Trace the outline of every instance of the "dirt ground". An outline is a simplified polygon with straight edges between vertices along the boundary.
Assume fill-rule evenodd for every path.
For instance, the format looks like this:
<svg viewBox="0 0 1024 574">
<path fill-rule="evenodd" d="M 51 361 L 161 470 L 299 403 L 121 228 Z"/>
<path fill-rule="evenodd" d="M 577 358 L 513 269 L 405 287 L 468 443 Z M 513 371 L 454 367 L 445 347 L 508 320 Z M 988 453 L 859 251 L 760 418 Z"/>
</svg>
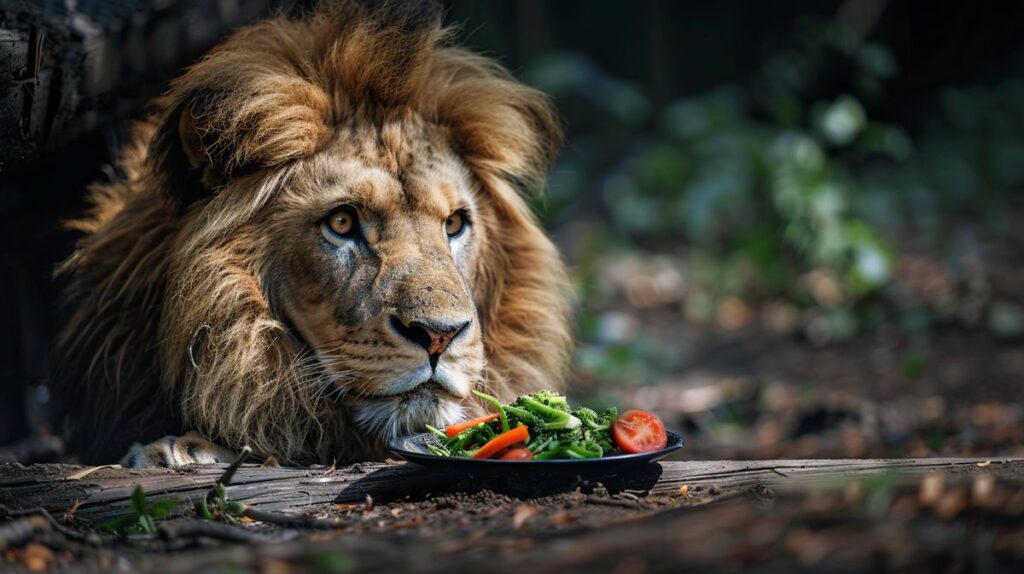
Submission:
<svg viewBox="0 0 1024 574">
<path fill-rule="evenodd" d="M 1001 341 L 984 332 L 949 331 L 932 337 L 928 360 L 911 376 L 906 373 L 906 342 L 879 332 L 839 346 L 817 347 L 796 337 L 753 331 L 699 338 L 684 332 L 675 334 L 681 352 L 693 358 L 677 371 L 662 374 L 650 385 L 620 385 L 583 381 L 580 386 L 610 402 L 653 410 L 689 440 L 682 458 L 757 458 L 894 457 L 1024 455 L 1024 408 L 1019 401 L 1024 385 L 1024 343 Z M 646 327 L 658 333 L 655 319 Z"/>
<path fill-rule="evenodd" d="M 755 488 L 726 493 L 700 487 L 681 495 L 648 496 L 626 492 L 611 494 L 600 486 L 536 498 L 514 498 L 487 490 L 470 494 L 454 492 L 376 503 L 334 505 L 310 517 L 336 520 L 336 528 L 312 531 L 246 521 L 234 527 L 254 537 L 247 543 L 229 543 L 211 534 L 210 523 L 179 519 L 163 522 L 158 536 L 124 535 L 97 546 L 44 537 L 4 550 L 4 565 L 13 571 L 65 570 L 70 571 L 210 572 L 447 572 L 451 571 L 538 572 L 604 572 L 627 573 L 698 571 L 738 572 L 851 571 L 1019 572 L 1024 565 L 1024 476 L 995 476 L 981 473 L 967 479 L 930 474 L 914 484 L 889 485 L 883 480 L 849 482 L 842 486 L 788 489 Z"/>
</svg>

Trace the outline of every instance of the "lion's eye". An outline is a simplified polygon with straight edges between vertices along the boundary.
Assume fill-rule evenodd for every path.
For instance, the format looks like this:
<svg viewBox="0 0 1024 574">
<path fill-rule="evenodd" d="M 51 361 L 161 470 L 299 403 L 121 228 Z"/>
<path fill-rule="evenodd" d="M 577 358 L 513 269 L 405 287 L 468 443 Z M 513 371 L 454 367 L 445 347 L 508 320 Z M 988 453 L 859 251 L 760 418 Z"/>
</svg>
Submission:
<svg viewBox="0 0 1024 574">
<path fill-rule="evenodd" d="M 466 225 L 466 215 L 461 211 L 456 211 L 449 216 L 446 220 L 445 225 L 446 232 L 449 238 L 454 238 L 461 234 Z"/>
<path fill-rule="evenodd" d="M 330 240 L 331 238 L 328 233 L 335 237 L 346 238 L 351 237 L 357 228 L 357 215 L 354 209 L 347 207 L 343 207 L 334 211 L 323 221 L 322 226 L 325 232 L 325 236 Z"/>
</svg>

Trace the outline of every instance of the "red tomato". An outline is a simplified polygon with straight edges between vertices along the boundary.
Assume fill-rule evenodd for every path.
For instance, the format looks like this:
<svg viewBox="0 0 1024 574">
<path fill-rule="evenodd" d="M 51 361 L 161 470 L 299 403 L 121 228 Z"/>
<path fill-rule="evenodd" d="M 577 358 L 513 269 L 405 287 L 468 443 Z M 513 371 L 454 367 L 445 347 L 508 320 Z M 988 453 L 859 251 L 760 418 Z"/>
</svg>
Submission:
<svg viewBox="0 0 1024 574">
<path fill-rule="evenodd" d="M 533 460 L 533 455 L 531 451 L 524 447 L 515 447 L 517 448 L 512 448 L 503 453 L 499 458 L 502 460 Z"/>
<path fill-rule="evenodd" d="M 612 425 L 612 435 L 617 446 L 625 453 L 638 453 L 655 451 L 666 447 L 667 441 L 667 434 L 664 426 L 657 416 L 647 411 L 639 410 L 630 410 L 621 414 Z"/>
</svg>

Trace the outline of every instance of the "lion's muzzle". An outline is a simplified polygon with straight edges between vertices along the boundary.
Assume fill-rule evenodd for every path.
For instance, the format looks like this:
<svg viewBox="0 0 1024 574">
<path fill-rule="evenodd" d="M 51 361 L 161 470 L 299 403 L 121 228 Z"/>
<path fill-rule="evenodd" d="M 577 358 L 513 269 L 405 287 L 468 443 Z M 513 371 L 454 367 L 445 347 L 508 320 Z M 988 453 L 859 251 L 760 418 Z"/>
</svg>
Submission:
<svg viewBox="0 0 1024 574">
<path fill-rule="evenodd" d="M 390 319 L 391 326 L 402 336 L 415 344 L 424 348 L 428 355 L 428 359 L 432 369 L 436 369 L 439 358 L 448 348 L 452 341 L 462 333 L 469 325 L 470 321 L 455 323 L 447 323 L 436 321 L 415 320 L 407 324 L 393 315 Z"/>
</svg>

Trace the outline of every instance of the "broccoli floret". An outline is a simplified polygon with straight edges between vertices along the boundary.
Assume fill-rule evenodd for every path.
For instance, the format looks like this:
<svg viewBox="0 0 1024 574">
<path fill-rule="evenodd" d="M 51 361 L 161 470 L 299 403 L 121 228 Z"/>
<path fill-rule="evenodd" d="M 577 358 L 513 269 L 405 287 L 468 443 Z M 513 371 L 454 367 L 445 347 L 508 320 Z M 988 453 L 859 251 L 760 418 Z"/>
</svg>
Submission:
<svg viewBox="0 0 1024 574">
<path fill-rule="evenodd" d="M 522 398 L 529 398 L 561 411 L 570 412 L 570 408 L 566 397 L 549 390 L 541 390 Z"/>
<path fill-rule="evenodd" d="M 505 405 L 506 412 L 511 418 L 510 425 L 515 426 L 513 423 L 520 422 L 530 427 L 532 437 L 541 430 L 545 421 L 528 410 L 518 407 L 513 404 Z"/>
<path fill-rule="evenodd" d="M 574 413 L 590 430 L 597 431 L 601 431 L 609 429 L 617 416 L 615 409 L 610 409 L 602 415 L 598 415 L 594 410 L 586 407 L 578 407 Z"/>
<path fill-rule="evenodd" d="M 541 428 L 535 433 L 531 432 L 531 442 L 540 445 L 546 442 L 553 442 L 552 447 L 556 445 L 569 443 L 575 441 L 585 440 L 582 426 L 574 429 L 550 430 Z"/>
<path fill-rule="evenodd" d="M 564 398 L 547 391 L 541 391 L 532 396 L 524 396 L 519 398 L 516 402 L 517 406 L 520 406 L 529 411 L 543 420 L 541 428 L 548 430 L 553 430 L 574 429 L 580 427 L 582 423 L 580 419 L 570 413 L 566 410 L 562 410 L 535 398 L 535 396 L 543 393 L 558 397 L 564 401 Z"/>
</svg>

